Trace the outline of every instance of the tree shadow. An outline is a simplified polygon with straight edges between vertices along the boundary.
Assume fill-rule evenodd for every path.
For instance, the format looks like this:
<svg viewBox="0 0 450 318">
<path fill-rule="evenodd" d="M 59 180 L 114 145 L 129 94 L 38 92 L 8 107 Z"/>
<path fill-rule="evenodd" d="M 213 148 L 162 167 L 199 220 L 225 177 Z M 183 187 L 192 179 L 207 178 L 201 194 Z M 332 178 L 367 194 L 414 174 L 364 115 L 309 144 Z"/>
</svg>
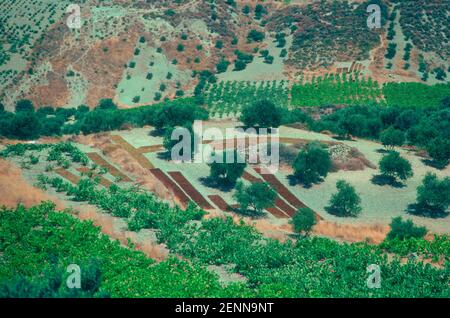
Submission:
<svg viewBox="0 0 450 318">
<path fill-rule="evenodd" d="M 310 189 L 314 184 L 319 184 L 323 182 L 324 180 L 325 179 L 321 178 L 315 182 L 310 183 L 306 183 L 302 182 L 299 178 L 294 176 L 295 175 L 289 175 L 287 176 L 288 184 L 291 186 L 295 186 L 300 185 L 304 188 L 306 189 Z"/>
<path fill-rule="evenodd" d="M 172 160 L 171 159 L 171 152 L 169 151 L 161 151 L 156 154 L 158 159 L 168 161 Z"/>
<path fill-rule="evenodd" d="M 445 163 L 441 163 L 434 160 L 428 159 L 423 159 L 420 161 L 426 165 L 432 167 L 436 169 L 441 170 L 445 169 L 448 164 L 448 162 L 444 164 Z"/>
<path fill-rule="evenodd" d="M 390 150 L 384 148 L 380 148 L 376 150 L 376 152 L 381 154 L 385 154 L 390 152 Z"/>
<path fill-rule="evenodd" d="M 232 208 L 232 211 L 237 214 L 247 217 L 249 217 L 252 219 L 260 219 L 265 218 L 266 214 L 265 210 L 259 213 L 254 210 L 248 209 L 244 210 L 240 208 Z"/>
<path fill-rule="evenodd" d="M 338 210 L 330 206 L 327 206 L 323 209 L 325 209 L 325 211 L 332 215 L 339 217 L 346 218 L 356 218 L 356 216 L 348 215 L 344 215 L 339 213 Z"/>
<path fill-rule="evenodd" d="M 200 182 L 205 186 L 211 188 L 213 188 L 219 190 L 223 192 L 229 192 L 234 189 L 235 184 L 229 184 L 222 182 L 219 181 L 219 180 L 211 178 L 209 176 L 207 177 L 203 177 L 199 178 Z"/>
<path fill-rule="evenodd" d="M 376 185 L 383 186 L 387 185 L 391 186 L 395 188 L 404 188 L 405 186 L 404 184 L 398 181 L 393 177 L 380 174 L 381 175 L 374 175 L 371 180 L 372 183 Z"/>
<path fill-rule="evenodd" d="M 151 130 L 148 135 L 154 137 L 162 137 L 164 135 L 165 131 L 165 129 L 161 128 L 156 128 L 152 130 Z"/>
<path fill-rule="evenodd" d="M 407 213 L 413 215 L 417 216 L 433 218 L 434 219 L 444 218 L 448 216 L 449 212 L 434 208 L 421 204 L 413 203 L 415 204 L 409 204 L 406 210 Z"/>
<path fill-rule="evenodd" d="M 334 135 L 330 137 L 334 138 L 333 139 L 341 141 L 355 141 L 355 139 L 354 139 L 350 136 L 344 136 Z"/>
</svg>

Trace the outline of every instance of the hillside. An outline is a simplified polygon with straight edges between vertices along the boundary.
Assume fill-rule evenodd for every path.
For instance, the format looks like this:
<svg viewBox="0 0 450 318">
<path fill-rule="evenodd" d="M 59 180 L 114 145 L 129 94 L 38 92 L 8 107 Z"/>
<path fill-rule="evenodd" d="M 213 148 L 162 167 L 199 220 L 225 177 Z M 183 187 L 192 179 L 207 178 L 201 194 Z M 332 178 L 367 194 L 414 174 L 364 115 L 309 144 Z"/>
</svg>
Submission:
<svg viewBox="0 0 450 318">
<path fill-rule="evenodd" d="M 414 10 L 408 1 L 358 1 L 354 3 L 343 1 L 186 1 L 104 1 L 86 0 L 80 4 L 81 24 L 79 29 L 70 29 L 66 24 L 71 21 L 71 13 L 65 13 L 70 1 L 51 2 L 42 0 L 26 1 L 7 0 L 0 3 L 2 36 L 0 51 L 0 100 L 11 111 L 15 101 L 21 98 L 30 98 L 36 106 L 76 107 L 82 104 L 94 107 L 101 98 L 111 98 L 122 107 L 129 108 L 154 103 L 163 99 L 192 94 L 199 80 L 197 73 L 207 70 L 218 74 L 219 81 L 259 81 L 267 78 L 294 82 L 328 74 L 356 73 L 365 78 L 372 78 L 381 84 L 385 82 L 408 81 L 430 84 L 446 83 L 449 64 L 448 32 L 448 2 L 435 0 L 415 2 Z M 380 5 L 381 28 L 368 29 L 366 7 L 373 3 Z"/>
</svg>

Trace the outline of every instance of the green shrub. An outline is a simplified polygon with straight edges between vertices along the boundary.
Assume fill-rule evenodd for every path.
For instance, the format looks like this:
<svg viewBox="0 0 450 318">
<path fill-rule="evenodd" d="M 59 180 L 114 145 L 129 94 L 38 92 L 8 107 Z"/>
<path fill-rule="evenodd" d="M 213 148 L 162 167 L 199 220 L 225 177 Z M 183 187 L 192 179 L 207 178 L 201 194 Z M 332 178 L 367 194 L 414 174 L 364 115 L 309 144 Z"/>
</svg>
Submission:
<svg viewBox="0 0 450 318">
<path fill-rule="evenodd" d="M 247 36 L 247 38 L 249 42 L 259 42 L 263 41 L 265 37 L 264 32 L 261 32 L 253 29 L 251 30 L 250 30 Z"/>
<path fill-rule="evenodd" d="M 360 197 L 356 192 L 353 186 L 343 180 L 339 180 L 336 184 L 338 191 L 336 194 L 333 194 L 330 200 L 329 205 L 326 209 L 328 212 L 337 216 L 346 217 L 356 217 L 361 213 L 362 209 L 360 205 L 361 201 Z"/>
<path fill-rule="evenodd" d="M 382 175 L 392 179 L 394 183 L 398 177 L 401 180 L 405 180 L 412 177 L 413 173 L 411 165 L 409 161 L 401 157 L 399 153 L 394 151 L 391 151 L 381 159 L 379 164 Z"/>
<path fill-rule="evenodd" d="M 280 127 L 282 121 L 282 109 L 276 106 L 272 101 L 268 100 L 261 100 L 254 103 L 246 105 L 242 108 L 240 119 L 246 127 L 274 128 Z"/>
<path fill-rule="evenodd" d="M 243 214 L 253 216 L 258 216 L 263 214 L 263 210 L 270 207 L 274 206 L 274 202 L 276 198 L 277 194 L 270 186 L 270 185 L 264 182 L 257 182 L 253 183 L 246 187 L 241 181 L 236 184 L 236 191 L 233 196 L 240 205 L 239 210 Z"/>
<path fill-rule="evenodd" d="M 316 220 L 314 211 L 309 208 L 301 208 L 295 213 L 290 222 L 293 226 L 295 232 L 300 233 L 305 233 L 306 235 L 311 231 L 313 227 L 316 223 Z"/>
<path fill-rule="evenodd" d="M 306 147 L 299 152 L 294 162 L 292 167 L 294 171 L 294 176 L 299 182 L 303 183 L 307 187 L 314 183 L 320 182 L 322 178 L 326 178 L 331 168 L 332 164 L 330 156 L 327 150 L 323 148 L 320 144 L 314 143 L 309 143 Z"/>
<path fill-rule="evenodd" d="M 390 225 L 391 229 L 387 236 L 388 240 L 398 239 L 400 240 L 404 240 L 412 238 L 421 238 L 425 236 L 428 230 L 424 227 L 415 226 L 412 220 L 403 221 L 401 217 L 397 217 L 392 219 L 392 221 Z"/>
</svg>

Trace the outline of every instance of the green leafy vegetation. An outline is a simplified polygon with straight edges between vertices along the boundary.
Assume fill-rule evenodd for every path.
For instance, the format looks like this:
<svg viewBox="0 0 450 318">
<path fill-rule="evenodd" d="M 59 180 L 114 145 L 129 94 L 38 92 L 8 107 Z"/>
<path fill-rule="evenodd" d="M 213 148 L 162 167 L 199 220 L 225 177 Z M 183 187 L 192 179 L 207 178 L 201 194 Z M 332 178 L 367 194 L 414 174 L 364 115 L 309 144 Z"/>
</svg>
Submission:
<svg viewBox="0 0 450 318">
<path fill-rule="evenodd" d="M 135 188 L 123 189 L 115 186 L 109 189 L 97 189 L 95 181 L 87 180 L 74 187 L 62 180 L 63 187 L 75 198 L 86 194 L 84 199 L 108 213 L 127 218 L 132 227 L 139 223 L 157 230 L 158 242 L 166 244 L 171 251 L 191 260 L 194 264 L 209 265 L 221 265 L 234 264 L 232 271 L 247 277 L 246 284 L 235 284 L 227 287 L 228 292 L 238 295 L 265 297 L 393 297 L 449 297 L 447 282 L 441 279 L 448 271 L 448 265 L 443 268 L 435 268 L 417 261 L 408 260 L 404 265 L 395 257 L 390 261 L 384 254 L 384 249 L 393 250 L 403 254 L 412 251 L 438 257 L 448 254 L 448 237 L 440 237 L 433 243 L 422 239 L 390 240 L 381 247 L 364 244 L 343 244 L 320 238 L 303 238 L 294 242 L 290 240 L 282 243 L 272 239 L 265 238 L 252 227 L 234 223 L 231 218 L 224 219 L 218 218 L 202 219 L 203 212 L 192 205 L 185 210 L 170 206 L 149 193 Z M 116 266 L 110 269 L 108 262 L 102 269 L 102 277 L 108 277 L 107 284 L 102 282 L 99 291 L 109 292 L 113 297 L 118 296 L 162 295 L 181 296 L 189 292 L 188 296 L 210 295 L 224 295 L 215 289 L 216 284 L 205 278 L 203 270 L 193 272 L 188 269 L 195 265 L 183 267 L 185 275 L 176 275 L 173 279 L 181 279 L 183 283 L 174 282 L 159 272 L 153 275 L 138 266 L 128 266 L 134 259 L 128 255 L 124 267 Z M 369 291 L 366 285 L 367 274 L 366 270 L 367 264 L 379 264 L 384 274 L 383 288 Z M 79 244 L 86 242 L 90 253 L 95 253 L 97 245 L 87 240 L 79 240 L 77 235 L 73 240 Z M 108 248 L 108 256 L 116 263 L 123 259 Z M 17 263 L 13 266 L 7 265 L 8 270 L 15 274 Z M 209 289 L 196 281 L 197 277 L 202 282 L 208 281 Z M 42 179 L 50 185 L 55 183 L 52 178 Z M 142 211 L 134 214 L 124 214 L 119 211 Z M 171 285 L 172 290 L 164 289 L 166 282 Z M 139 253 L 145 262 L 152 262 Z M 129 272 L 130 267 L 134 269 L 135 276 Z M 178 292 L 182 285 L 185 292 Z M 53 231 L 62 229 L 52 226 Z M 136 253 L 126 249 L 126 253 Z M 1 226 L 8 223 L 2 221 Z M 156 270 L 161 268 L 150 266 Z M 110 239 L 104 239 L 110 244 Z"/>
<path fill-rule="evenodd" d="M 269 100 L 261 100 L 254 103 L 246 105 L 242 108 L 240 119 L 241 122 L 247 127 L 272 128 L 276 128 L 280 126 L 282 122 L 283 110 L 281 107 L 277 107 L 274 103 Z"/>
<path fill-rule="evenodd" d="M 381 173 L 384 178 L 388 179 L 390 184 L 396 183 L 398 178 L 403 181 L 413 176 L 413 173 L 411 165 L 409 161 L 401 157 L 399 153 L 395 151 L 391 151 L 381 159 L 379 164 Z"/>
<path fill-rule="evenodd" d="M 298 233 L 303 233 L 307 236 L 316 223 L 316 218 L 314 212 L 314 211 L 309 208 L 301 208 L 296 212 L 292 218 L 292 220 L 290 221 L 294 228 L 294 231 Z"/>
<path fill-rule="evenodd" d="M 421 185 L 417 189 L 417 203 L 409 206 L 409 213 L 414 214 L 431 217 L 442 217 L 448 214 L 447 210 L 450 204 L 450 178 L 446 177 L 440 180 L 434 173 L 427 173 L 423 180 Z"/>
<path fill-rule="evenodd" d="M 209 179 L 208 183 L 217 187 L 234 187 L 237 181 L 242 175 L 246 167 L 245 160 L 235 151 L 231 151 L 227 152 L 225 151 L 218 154 L 213 154 L 213 156 L 218 157 L 219 160 L 215 160 L 215 161 L 209 164 L 210 170 L 210 174 L 208 178 Z"/>
<path fill-rule="evenodd" d="M 355 74 L 348 75 L 344 73 L 342 74 L 328 74 L 323 77 L 314 78 L 309 82 L 298 83 L 293 85 L 291 93 L 291 105 L 297 107 L 312 106 L 335 105 L 339 104 L 352 105 L 364 105 L 376 102 L 382 98 L 382 89 L 377 82 L 370 79 L 367 80 Z"/>
<path fill-rule="evenodd" d="M 384 143 L 388 146 L 400 145 L 401 138 L 399 131 L 405 133 L 405 143 L 425 148 L 433 142 L 431 154 L 437 158 L 445 158 L 447 150 L 438 148 L 445 146 L 450 138 L 450 112 L 447 106 L 448 102 L 448 97 L 441 101 L 439 108 L 423 109 L 418 109 L 414 107 L 407 107 L 403 108 L 393 107 L 363 106 L 354 106 L 335 110 L 332 114 L 323 116 L 318 120 L 313 120 L 304 115 L 286 119 L 287 122 L 298 121 L 305 122 L 312 130 L 320 132 L 327 130 L 346 138 L 350 136 L 355 136 L 364 138 L 379 139 L 383 137 Z M 437 139 L 441 145 L 435 145 Z M 389 139 L 385 137 L 392 135 Z"/>
<path fill-rule="evenodd" d="M 270 185 L 264 182 L 255 182 L 245 186 L 243 182 L 239 181 L 236 185 L 236 192 L 234 193 L 234 197 L 239 204 L 239 212 L 244 215 L 257 216 L 263 215 L 265 209 L 273 206 L 275 199 L 277 195 L 275 191 L 270 187 Z"/>
<path fill-rule="evenodd" d="M 293 175 L 295 179 L 304 185 L 304 186 L 309 187 L 314 183 L 318 183 L 322 181 L 328 174 L 331 168 L 332 164 L 330 156 L 327 150 L 323 148 L 320 144 L 313 143 L 309 143 L 306 147 L 299 152 L 294 162 L 292 167 L 294 171 Z"/>
<path fill-rule="evenodd" d="M 387 147 L 389 149 L 393 150 L 395 146 L 399 147 L 403 145 L 405 141 L 405 136 L 404 132 L 399 129 L 395 129 L 392 125 L 390 127 L 382 132 L 380 136 L 380 141 L 382 142 L 383 146 Z"/>
<path fill-rule="evenodd" d="M 423 238 L 426 234 L 428 230 L 424 227 L 419 227 L 415 226 L 413 222 L 410 220 L 403 221 L 401 217 L 397 217 L 392 219 L 392 221 L 390 225 L 391 229 L 387 236 L 388 240 L 396 239 L 403 240 L 413 238 Z"/>
<path fill-rule="evenodd" d="M 255 101 L 265 99 L 269 100 L 277 106 L 285 108 L 288 104 L 288 93 L 285 81 L 244 82 L 240 81 L 223 81 L 216 84 L 209 85 L 205 91 L 205 102 L 212 116 L 218 116 L 237 115 L 244 106 L 252 105 Z"/>
<path fill-rule="evenodd" d="M 339 105 L 368 105 L 376 103 L 383 105 L 402 107 L 431 108 L 438 107 L 443 99 L 449 96 L 450 84 L 438 84 L 431 86 L 419 83 L 386 83 L 380 87 L 379 83 L 370 79 L 360 78 L 357 74 L 349 75 L 345 74 L 328 74 L 323 77 L 314 78 L 309 82 L 298 83 L 293 85 L 291 93 L 292 97 L 291 106 L 297 107 L 314 106 Z"/>
<path fill-rule="evenodd" d="M 66 213 L 56 212 L 52 203 L 44 203 L 38 206 L 28 209 L 19 206 L 16 210 L 3 209 L 0 214 L 0 250 L 2 254 L 2 262 L 0 266 L 0 296 L 5 297 L 178 297 L 210 297 L 232 295 L 220 285 L 216 276 L 200 266 L 171 258 L 161 263 L 157 264 L 140 252 L 121 246 L 118 241 L 112 241 L 90 222 L 78 220 Z M 69 289 L 66 284 L 69 273 L 65 270 L 69 264 L 79 264 L 81 271 L 81 289 Z"/>
<path fill-rule="evenodd" d="M 438 84 L 431 86 L 420 83 L 386 83 L 383 87 L 383 92 L 387 105 L 403 107 L 414 107 L 421 108 L 438 107 L 443 99 L 449 96 L 450 84 Z"/>
<path fill-rule="evenodd" d="M 329 206 L 326 208 L 329 213 L 339 216 L 344 217 L 356 217 L 361 213 L 362 209 L 360 205 L 361 201 L 360 197 L 356 192 L 354 187 L 345 181 L 340 179 L 336 184 L 338 191 L 335 195 L 334 193 L 330 199 Z"/>
<path fill-rule="evenodd" d="M 25 140 L 34 139 L 44 136 L 59 136 L 63 134 L 88 134 L 121 129 L 127 125 L 135 127 L 140 127 L 150 124 L 162 129 L 164 125 L 183 125 L 196 119 L 208 119 L 208 112 L 202 108 L 191 98 L 179 99 L 172 101 L 164 102 L 158 105 L 140 107 L 135 109 L 121 110 L 109 99 L 100 100 L 99 105 L 91 111 L 84 105 L 77 108 L 60 108 L 54 109 L 50 107 L 42 108 L 35 112 L 29 101 L 21 101 L 19 111 L 13 113 L 4 111 L 0 112 L 0 136 Z M 139 97 L 134 101 L 139 103 Z"/>
</svg>

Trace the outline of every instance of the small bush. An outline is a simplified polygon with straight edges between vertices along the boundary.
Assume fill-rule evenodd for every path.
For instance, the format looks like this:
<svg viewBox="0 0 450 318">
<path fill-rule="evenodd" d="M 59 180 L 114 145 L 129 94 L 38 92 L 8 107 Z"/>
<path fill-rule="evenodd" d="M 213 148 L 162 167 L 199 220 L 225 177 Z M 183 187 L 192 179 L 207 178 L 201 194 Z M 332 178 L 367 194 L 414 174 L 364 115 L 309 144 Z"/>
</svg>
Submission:
<svg viewBox="0 0 450 318">
<path fill-rule="evenodd" d="M 311 231 L 313 227 L 316 223 L 316 220 L 314 212 L 309 208 L 300 208 L 293 217 L 291 221 L 290 221 L 294 228 L 294 231 L 298 233 L 305 233 L 306 235 Z"/>
<path fill-rule="evenodd" d="M 392 221 L 390 225 L 391 229 L 387 236 L 388 240 L 396 239 L 403 240 L 411 238 L 421 238 L 425 236 L 427 232 L 426 227 L 421 227 L 415 226 L 413 222 L 410 220 L 403 221 L 401 217 L 397 217 L 392 219 Z"/>
</svg>

